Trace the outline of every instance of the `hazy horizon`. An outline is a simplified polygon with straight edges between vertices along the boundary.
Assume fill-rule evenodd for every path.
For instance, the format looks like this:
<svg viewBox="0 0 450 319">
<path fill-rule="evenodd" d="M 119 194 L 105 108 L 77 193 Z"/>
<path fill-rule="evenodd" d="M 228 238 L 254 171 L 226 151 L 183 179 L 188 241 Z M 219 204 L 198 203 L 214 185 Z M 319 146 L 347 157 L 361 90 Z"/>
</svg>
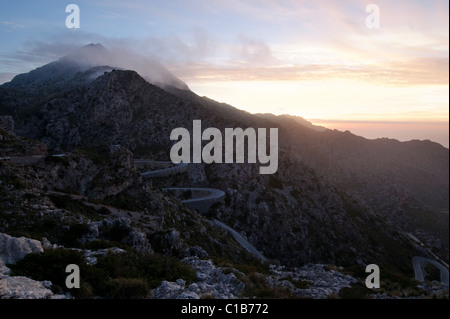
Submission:
<svg viewBox="0 0 450 319">
<path fill-rule="evenodd" d="M 367 138 L 389 137 L 401 140 L 430 139 L 448 147 L 449 97 L 448 2 L 411 0 L 376 2 L 380 10 L 380 26 L 369 29 L 365 21 L 371 13 L 366 12 L 368 2 L 359 0 L 310 2 L 306 1 L 245 1 L 209 2 L 196 0 L 163 2 L 136 0 L 124 3 L 119 1 L 77 1 L 80 11 L 81 29 L 67 29 L 65 25 L 65 4 L 55 0 L 33 3 L 18 1 L 2 4 L 0 15 L 0 84 L 7 81 L 17 74 L 24 73 L 57 59 L 88 43 L 102 43 L 110 50 L 122 52 L 123 58 L 132 53 L 131 62 L 141 62 L 148 58 L 160 62 L 198 94 L 229 104 L 251 113 L 287 114 L 296 115 L 331 129 L 347 130 Z"/>
</svg>

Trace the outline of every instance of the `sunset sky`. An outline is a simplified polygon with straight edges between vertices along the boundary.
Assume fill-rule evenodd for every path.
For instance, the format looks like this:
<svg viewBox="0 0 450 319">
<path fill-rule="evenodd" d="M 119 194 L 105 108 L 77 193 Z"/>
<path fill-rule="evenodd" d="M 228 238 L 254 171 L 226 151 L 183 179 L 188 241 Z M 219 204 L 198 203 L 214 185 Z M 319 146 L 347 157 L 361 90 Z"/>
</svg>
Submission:
<svg viewBox="0 0 450 319">
<path fill-rule="evenodd" d="M 281 1 L 271 0 L 177 0 L 159 1 L 137 0 L 128 1 L 106 0 L 76 1 L 67 2 L 55 0 L 31 1 L 16 0 L 0 3 L 0 83 L 8 81 L 16 74 L 25 72 L 52 61 L 85 44 L 99 42 L 109 49 L 126 48 L 139 54 L 156 58 L 172 72 L 187 83 L 194 92 L 254 113 L 295 114 L 327 127 L 348 130 L 368 138 L 389 137 L 403 140 L 418 139 L 432 139 L 448 147 L 449 115 L 449 0 L 420 1 L 416 0 L 383 1 L 337 0 L 304 1 L 300 0 Z M 67 29 L 65 8 L 68 3 L 76 3 L 81 9 L 81 29 Z M 366 8 L 372 2 L 380 8 L 380 28 L 366 27 Z"/>
</svg>

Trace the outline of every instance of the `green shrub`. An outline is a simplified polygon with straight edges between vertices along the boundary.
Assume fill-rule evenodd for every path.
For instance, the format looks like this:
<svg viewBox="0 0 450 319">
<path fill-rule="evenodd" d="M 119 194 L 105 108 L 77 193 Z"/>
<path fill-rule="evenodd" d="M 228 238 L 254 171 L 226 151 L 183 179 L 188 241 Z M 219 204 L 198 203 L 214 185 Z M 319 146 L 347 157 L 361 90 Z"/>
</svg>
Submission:
<svg viewBox="0 0 450 319">
<path fill-rule="evenodd" d="M 78 251 L 62 249 L 57 249 L 53 250 L 48 250 L 42 253 L 33 253 L 28 255 L 23 259 L 19 261 L 14 265 L 12 265 L 13 275 L 18 276 L 27 276 L 41 281 L 46 280 L 50 280 L 55 285 L 64 286 L 66 277 L 65 269 L 67 265 L 72 264 L 83 265 L 84 261 L 82 254 Z"/>
<path fill-rule="evenodd" d="M 98 165 L 102 165 L 106 163 L 110 160 L 109 149 L 110 148 L 106 145 L 99 145 L 94 149 L 85 147 L 76 149 L 75 153 L 88 158 L 95 164 Z"/>
<path fill-rule="evenodd" d="M 297 198 L 295 199 L 299 199 L 301 196 L 300 190 L 299 192 L 297 189 L 292 189 L 290 193 L 292 197 Z"/>
<path fill-rule="evenodd" d="M 430 264 L 426 264 L 424 267 L 425 273 L 427 274 L 425 278 L 431 281 L 435 280 L 436 281 L 440 281 L 441 279 L 441 274 L 439 270 L 436 266 Z"/>
<path fill-rule="evenodd" d="M 180 278 L 184 279 L 186 282 L 191 283 L 195 280 L 195 274 L 192 268 L 175 258 L 157 254 L 144 254 L 132 251 L 121 254 L 111 254 L 98 260 L 97 267 L 106 271 L 113 278 L 141 278 L 147 282 L 150 288 L 156 288 L 163 281 L 175 281 Z"/>
<path fill-rule="evenodd" d="M 78 213 L 92 220 L 99 220 L 101 217 L 98 211 L 94 208 L 86 205 L 80 200 L 73 199 L 69 196 L 65 195 L 59 195 L 53 194 L 48 196 L 49 198 L 57 208 L 62 209 L 69 211 L 73 213 Z"/>
<path fill-rule="evenodd" d="M 27 184 L 19 179 L 18 177 L 14 176 L 7 176 L 3 175 L 5 176 L 0 176 L 0 180 L 3 184 L 7 185 L 11 185 L 16 189 L 20 190 L 25 189 L 27 188 Z"/>
<path fill-rule="evenodd" d="M 357 283 L 359 284 L 356 284 L 351 287 L 346 287 L 340 290 L 339 295 L 340 298 L 345 299 L 371 299 L 373 298 L 369 295 L 374 292 L 372 291 L 366 287 L 361 284 Z"/>
<path fill-rule="evenodd" d="M 123 192 L 113 196 L 109 196 L 104 199 L 102 203 L 105 205 L 110 206 L 121 209 L 133 211 L 138 211 L 142 210 L 146 208 L 142 201 L 139 200 L 130 195 Z"/>
<path fill-rule="evenodd" d="M 297 288 L 302 289 L 306 289 L 312 285 L 313 283 L 313 282 L 305 280 L 299 280 L 295 279 L 291 276 L 289 276 L 287 277 L 281 278 L 280 281 L 286 280 L 290 282 Z"/>
<path fill-rule="evenodd" d="M 26 276 L 39 281 L 48 280 L 52 282 L 52 290 L 57 293 L 69 291 L 76 297 L 82 298 L 91 297 L 93 293 L 102 292 L 93 290 L 92 287 L 96 287 L 103 288 L 109 279 L 106 274 L 99 270 L 89 266 L 85 263 L 83 254 L 77 251 L 64 249 L 56 249 L 54 250 L 48 250 L 41 253 L 33 253 L 28 255 L 23 259 L 19 261 L 14 265 L 9 265 L 12 271 L 14 276 Z M 68 264 L 77 264 L 80 268 L 80 283 L 81 289 L 70 289 L 66 288 L 65 281 L 68 275 L 65 271 Z"/>
<path fill-rule="evenodd" d="M 107 226 L 102 229 L 101 235 L 106 241 L 120 242 L 124 239 L 129 235 L 131 229 L 130 228 L 123 225 L 117 224 L 119 223 L 115 223 L 111 226 Z"/>
<path fill-rule="evenodd" d="M 112 285 L 111 297 L 118 299 L 144 299 L 149 297 L 149 289 L 148 284 L 145 280 L 141 279 L 118 278 L 113 280 Z"/>
<path fill-rule="evenodd" d="M 156 254 L 145 254 L 134 251 L 127 252 L 120 254 L 110 254 L 104 257 L 99 257 L 96 265 L 90 266 L 86 264 L 82 253 L 74 250 L 56 249 L 30 254 L 14 265 L 9 265 L 12 270 L 14 276 L 25 276 L 39 281 L 48 280 L 52 281 L 52 290 L 57 293 L 69 292 L 77 298 L 90 298 L 96 296 L 111 298 L 149 298 L 149 288 L 155 288 L 160 285 L 163 280 L 174 281 L 180 278 L 191 284 L 195 279 L 195 274 L 191 267 L 174 258 Z M 77 264 L 80 269 L 80 289 L 68 289 L 65 285 L 65 281 L 68 275 L 65 271 L 68 264 Z"/>
<path fill-rule="evenodd" d="M 66 231 L 65 231 L 61 237 L 60 243 L 65 246 L 68 247 L 80 247 L 80 244 L 79 239 L 87 233 L 88 233 L 89 228 L 87 224 L 74 224 Z"/>
<path fill-rule="evenodd" d="M 87 249 L 96 250 L 105 249 L 113 247 L 117 247 L 125 250 L 130 249 L 131 249 L 131 247 L 125 244 L 119 242 L 104 240 L 93 240 L 95 241 L 90 241 L 85 243 L 83 247 L 83 248 Z"/>
<path fill-rule="evenodd" d="M 269 285 L 264 276 L 258 273 L 251 273 L 246 276 L 240 279 L 244 282 L 245 286 L 244 293 L 243 291 L 244 296 L 251 298 L 274 299 L 290 299 L 295 297 L 289 289 L 285 287 L 273 286 Z"/>
<path fill-rule="evenodd" d="M 271 175 L 270 174 L 268 185 L 272 188 L 283 189 L 283 183 L 277 178 Z"/>
</svg>

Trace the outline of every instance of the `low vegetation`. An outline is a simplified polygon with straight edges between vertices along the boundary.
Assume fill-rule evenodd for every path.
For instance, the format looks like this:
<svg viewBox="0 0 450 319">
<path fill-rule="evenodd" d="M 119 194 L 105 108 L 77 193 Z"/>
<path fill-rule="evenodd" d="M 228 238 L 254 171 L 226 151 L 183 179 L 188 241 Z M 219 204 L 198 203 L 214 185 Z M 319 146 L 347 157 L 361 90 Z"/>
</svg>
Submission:
<svg viewBox="0 0 450 319">
<path fill-rule="evenodd" d="M 65 249 L 47 250 L 40 254 L 29 254 L 15 265 L 9 265 L 15 276 L 25 276 L 40 281 L 49 279 L 52 283 L 52 290 L 56 293 L 64 293 L 69 292 L 78 298 L 91 298 L 96 296 L 108 298 L 150 298 L 149 290 L 160 285 L 163 280 L 174 281 L 181 278 L 189 284 L 195 280 L 195 273 L 190 267 L 174 257 L 170 257 L 158 254 L 150 254 L 131 251 L 120 254 L 109 254 L 104 257 L 99 257 L 96 265 L 87 265 L 82 254 L 78 251 Z M 68 290 L 65 285 L 66 276 L 65 269 L 68 264 L 77 264 L 80 268 L 81 285 L 80 289 Z"/>
</svg>

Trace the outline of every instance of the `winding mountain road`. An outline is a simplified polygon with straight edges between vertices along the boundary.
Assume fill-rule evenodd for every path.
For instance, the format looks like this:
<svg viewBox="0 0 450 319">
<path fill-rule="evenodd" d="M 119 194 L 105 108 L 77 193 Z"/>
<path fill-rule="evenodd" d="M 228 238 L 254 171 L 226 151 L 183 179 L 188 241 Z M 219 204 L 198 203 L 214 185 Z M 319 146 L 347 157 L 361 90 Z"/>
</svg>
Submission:
<svg viewBox="0 0 450 319">
<path fill-rule="evenodd" d="M 166 176 L 176 175 L 182 173 L 186 171 L 188 167 L 188 163 L 179 163 L 174 166 L 166 168 L 156 170 L 148 171 L 141 173 L 141 176 L 145 178 L 168 177 Z M 170 164 L 174 165 L 172 162 L 168 161 L 159 161 L 142 159 L 133 160 L 135 164 Z"/>
<path fill-rule="evenodd" d="M 214 219 L 214 223 L 220 227 L 230 232 L 239 244 L 244 248 L 250 253 L 259 259 L 263 262 L 266 262 L 266 258 L 255 248 L 243 237 L 237 232 L 235 230 L 219 221 Z"/>
<path fill-rule="evenodd" d="M 224 198 L 225 194 L 223 191 L 217 189 L 207 188 L 163 188 L 162 191 L 187 191 L 196 192 L 207 193 L 206 195 L 202 195 L 198 197 L 193 197 L 195 198 L 181 200 L 182 203 L 204 215 L 208 213 L 212 205 L 220 201 Z"/>
<path fill-rule="evenodd" d="M 423 267 L 424 264 L 428 263 L 433 265 L 439 269 L 440 271 L 441 278 L 441 283 L 447 286 L 448 288 L 449 284 L 449 273 L 448 269 L 441 264 L 436 261 L 427 258 L 416 256 L 417 257 L 413 257 L 412 261 L 414 269 L 415 275 L 415 279 L 418 281 L 423 282 L 425 281 L 425 277 Z"/>
<path fill-rule="evenodd" d="M 192 187 L 182 188 L 172 187 L 170 188 L 163 188 L 162 191 L 186 191 L 207 193 L 207 195 L 201 196 L 194 198 L 181 200 L 182 203 L 202 214 L 206 214 L 214 203 L 218 202 L 225 197 L 225 193 L 221 190 L 209 188 L 198 188 Z M 214 219 L 214 224 L 231 233 L 237 242 L 250 253 L 263 262 L 266 262 L 266 258 L 243 237 L 236 231 L 230 227 L 219 221 Z M 140 173 L 145 178 L 162 177 L 174 175 L 182 173 L 186 171 L 189 165 L 185 163 L 180 163 L 175 166 L 167 168 Z M 133 161 L 136 164 L 173 164 L 172 162 L 164 161 L 158 161 L 142 159 L 138 159 Z"/>
</svg>

